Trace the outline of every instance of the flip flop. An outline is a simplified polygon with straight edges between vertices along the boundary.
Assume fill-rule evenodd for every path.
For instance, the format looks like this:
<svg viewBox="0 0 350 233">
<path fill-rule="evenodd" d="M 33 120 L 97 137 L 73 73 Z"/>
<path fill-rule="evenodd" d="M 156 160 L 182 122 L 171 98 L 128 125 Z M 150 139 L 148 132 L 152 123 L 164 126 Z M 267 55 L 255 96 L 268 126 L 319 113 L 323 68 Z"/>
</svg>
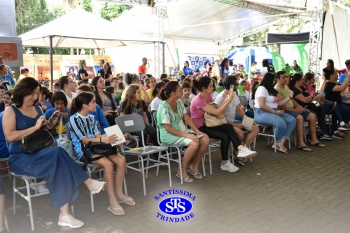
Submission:
<svg viewBox="0 0 350 233">
<path fill-rule="evenodd" d="M 193 175 L 193 177 L 199 180 L 202 180 L 203 178 L 203 176 L 200 172 L 196 173 L 191 169 L 190 169 L 186 171 L 188 172 L 188 173 L 192 175 Z"/>
<path fill-rule="evenodd" d="M 134 200 L 130 197 L 129 197 L 126 199 L 121 201 L 117 201 L 121 204 L 122 203 L 132 206 L 134 206 L 136 204 Z"/>
<path fill-rule="evenodd" d="M 192 180 L 188 175 L 187 177 L 183 178 L 183 182 L 186 183 L 192 183 L 193 182 L 193 178 Z M 176 172 L 176 177 L 180 179 L 181 181 L 181 176 L 177 173 Z"/>
<path fill-rule="evenodd" d="M 276 143 L 276 150 L 283 153 L 287 154 L 289 152 L 287 151 L 282 150 Z M 275 149 L 275 145 L 273 145 L 272 148 Z"/>
<path fill-rule="evenodd" d="M 318 142 L 314 144 L 310 143 L 311 146 L 315 146 L 323 148 L 327 147 L 326 146 L 326 145 L 320 142 Z"/>
<path fill-rule="evenodd" d="M 306 146 L 302 146 L 304 147 L 298 147 L 298 149 L 303 151 L 304 152 L 312 152 L 312 149 Z M 308 151 L 308 149 L 309 149 L 309 150 Z"/>
<path fill-rule="evenodd" d="M 115 215 L 120 216 L 126 215 L 125 214 L 125 213 L 122 207 L 118 207 L 114 208 L 108 207 L 107 209 Z"/>
</svg>

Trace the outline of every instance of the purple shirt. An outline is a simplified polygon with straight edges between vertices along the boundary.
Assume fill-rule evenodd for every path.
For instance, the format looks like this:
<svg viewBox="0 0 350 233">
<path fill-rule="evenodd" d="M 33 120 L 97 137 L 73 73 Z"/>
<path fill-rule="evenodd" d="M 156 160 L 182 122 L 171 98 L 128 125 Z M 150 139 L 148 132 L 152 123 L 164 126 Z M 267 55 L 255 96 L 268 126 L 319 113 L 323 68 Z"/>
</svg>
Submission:
<svg viewBox="0 0 350 233">
<path fill-rule="evenodd" d="M 205 122 L 204 118 L 204 114 L 205 112 L 202 108 L 209 104 L 207 103 L 213 102 L 211 95 L 208 95 L 206 99 L 203 99 L 199 94 L 195 97 L 194 97 L 191 103 L 190 109 L 191 117 L 194 123 L 197 128 L 204 126 L 204 122 Z"/>
</svg>

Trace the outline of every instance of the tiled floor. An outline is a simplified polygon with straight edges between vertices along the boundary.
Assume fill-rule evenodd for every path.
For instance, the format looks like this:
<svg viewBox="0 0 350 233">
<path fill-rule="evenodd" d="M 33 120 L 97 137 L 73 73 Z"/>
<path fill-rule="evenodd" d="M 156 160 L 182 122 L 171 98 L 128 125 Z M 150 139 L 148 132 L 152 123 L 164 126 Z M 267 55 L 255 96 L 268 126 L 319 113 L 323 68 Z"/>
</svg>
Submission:
<svg viewBox="0 0 350 233">
<path fill-rule="evenodd" d="M 165 168 L 161 168 L 159 176 L 155 176 L 155 170 L 151 171 L 147 180 L 147 196 L 143 197 L 141 174 L 131 171 L 126 175 L 129 194 L 136 200 L 136 206 L 124 206 L 126 216 L 114 216 L 107 210 L 108 200 L 105 192 L 95 195 L 95 212 L 91 213 L 90 198 L 86 187 L 81 187 L 81 194 L 75 206 L 75 216 L 86 223 L 83 227 L 75 230 L 57 226 L 58 211 L 51 208 L 49 196 L 44 196 L 33 199 L 33 205 L 35 224 L 35 232 L 145 232 L 208 232 L 212 233 L 229 232 L 260 232 L 278 233 L 301 232 L 312 232 L 319 233 L 326 232 L 345 233 L 350 232 L 350 155 L 349 151 L 350 135 L 346 139 L 327 142 L 327 149 L 315 148 L 313 153 L 302 152 L 294 148 L 286 155 L 280 153 L 274 154 L 272 149 L 267 146 L 264 138 L 259 138 L 257 146 L 258 156 L 250 163 L 235 173 L 224 172 L 219 169 L 220 157 L 218 151 L 213 158 L 213 175 L 207 174 L 204 180 L 197 180 L 193 183 L 181 185 L 179 181 L 175 176 L 176 164 L 172 162 L 172 174 L 173 188 L 189 191 L 196 196 L 192 211 L 194 218 L 186 222 L 176 223 L 165 222 L 157 218 L 157 212 L 163 213 L 158 208 L 159 201 L 153 199 L 158 193 L 169 189 L 168 180 L 168 174 Z M 11 191 L 12 183 L 4 177 L 7 189 L 6 210 L 11 232 L 31 232 L 27 204 L 22 198 L 18 198 L 17 207 L 17 215 L 12 215 L 12 195 Z M 205 169 L 209 172 L 207 161 Z"/>
</svg>

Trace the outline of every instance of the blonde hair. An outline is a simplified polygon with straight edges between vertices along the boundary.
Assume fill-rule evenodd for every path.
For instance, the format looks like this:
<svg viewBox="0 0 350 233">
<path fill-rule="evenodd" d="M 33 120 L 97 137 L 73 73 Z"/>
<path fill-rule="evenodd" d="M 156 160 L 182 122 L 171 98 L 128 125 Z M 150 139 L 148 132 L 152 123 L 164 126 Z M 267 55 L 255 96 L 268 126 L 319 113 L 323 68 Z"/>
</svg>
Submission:
<svg viewBox="0 0 350 233">
<path fill-rule="evenodd" d="M 136 91 L 140 89 L 140 87 L 139 86 L 135 84 L 132 84 L 130 85 L 129 86 L 125 96 L 124 101 L 128 101 L 127 102 L 125 109 L 122 110 L 124 111 L 122 112 L 127 113 L 129 109 L 132 113 L 136 108 L 138 104 L 139 105 L 141 109 L 141 113 L 142 113 L 147 110 L 145 109 L 143 109 L 142 100 L 136 100 L 135 94 L 136 96 Z"/>
</svg>

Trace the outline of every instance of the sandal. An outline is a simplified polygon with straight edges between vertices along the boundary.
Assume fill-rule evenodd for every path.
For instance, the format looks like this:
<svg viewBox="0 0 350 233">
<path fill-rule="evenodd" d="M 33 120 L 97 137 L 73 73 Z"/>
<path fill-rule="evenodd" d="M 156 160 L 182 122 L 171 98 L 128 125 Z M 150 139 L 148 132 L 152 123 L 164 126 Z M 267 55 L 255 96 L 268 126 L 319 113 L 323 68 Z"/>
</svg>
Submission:
<svg viewBox="0 0 350 233">
<path fill-rule="evenodd" d="M 193 181 L 193 179 L 192 179 L 188 176 L 182 179 L 184 183 L 192 183 Z M 180 179 L 181 181 L 181 176 L 177 173 L 176 172 L 176 177 Z"/>
<path fill-rule="evenodd" d="M 312 152 L 312 149 L 306 146 L 301 146 L 303 147 L 298 147 L 298 149 L 303 151 L 306 152 Z"/>
<path fill-rule="evenodd" d="M 319 142 L 312 144 L 311 142 L 310 144 L 311 146 L 315 146 L 323 148 L 327 147 L 326 146 L 326 145 L 320 142 Z"/>
<path fill-rule="evenodd" d="M 276 148 L 277 151 L 284 153 L 288 153 L 289 152 L 282 149 L 276 144 L 271 147 L 274 149 Z"/>
<path fill-rule="evenodd" d="M 126 215 L 125 214 L 125 213 L 122 207 L 117 207 L 113 208 L 111 207 L 106 208 L 115 215 L 120 216 Z"/>
<path fill-rule="evenodd" d="M 122 203 L 132 206 L 134 206 L 136 204 L 134 200 L 130 197 L 127 198 L 127 199 L 120 201 L 117 202 Z"/>
<path fill-rule="evenodd" d="M 202 180 L 204 178 L 202 174 L 200 172 L 196 173 L 192 169 L 188 169 L 187 172 L 192 175 L 193 175 L 193 177 L 199 180 Z"/>
</svg>

